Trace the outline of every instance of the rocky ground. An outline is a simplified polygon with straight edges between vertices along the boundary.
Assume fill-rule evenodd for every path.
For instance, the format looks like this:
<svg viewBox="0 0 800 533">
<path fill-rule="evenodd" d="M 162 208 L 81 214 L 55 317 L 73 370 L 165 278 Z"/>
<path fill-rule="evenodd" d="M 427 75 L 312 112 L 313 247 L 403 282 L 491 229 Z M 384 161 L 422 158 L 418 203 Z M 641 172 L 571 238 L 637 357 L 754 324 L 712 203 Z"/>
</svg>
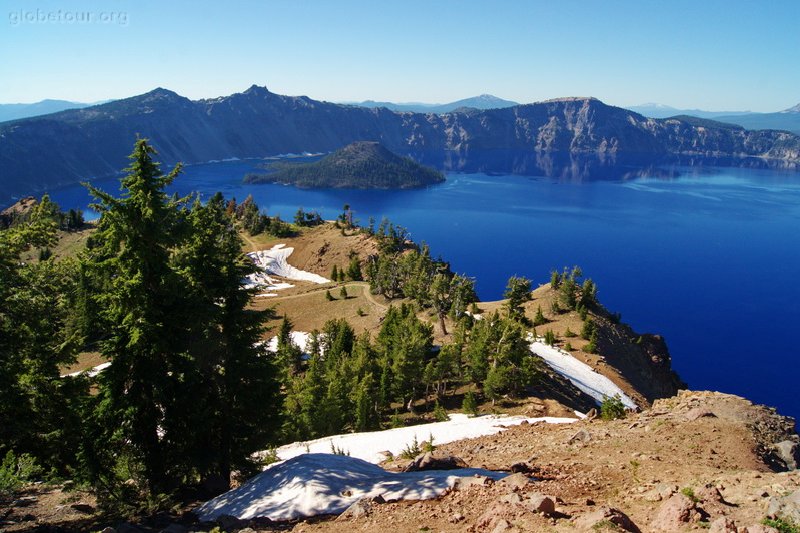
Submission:
<svg viewBox="0 0 800 533">
<path fill-rule="evenodd" d="M 456 455 L 472 466 L 517 473 L 497 483 L 481 478 L 465 478 L 458 487 L 438 499 L 414 502 L 363 502 L 340 517 L 321 517 L 293 523 L 244 522 L 222 519 L 220 523 L 196 524 L 188 516 L 168 515 L 122 524 L 92 514 L 94 502 L 82 493 L 63 493 L 61 489 L 33 490 L 24 501 L 0 506 L 0 516 L 6 531 L 41 530 L 101 530 L 108 525 L 118 532 L 210 530 L 217 526 L 223 531 L 247 530 L 311 532 L 392 531 L 482 532 L 527 531 L 688 531 L 706 529 L 717 532 L 774 531 L 759 524 L 769 515 L 782 515 L 800 521 L 800 470 L 774 472 L 797 456 L 797 436 L 793 434 L 793 422 L 739 397 L 719 393 L 686 391 L 673 398 L 656 401 L 651 409 L 615 421 L 585 420 L 567 425 L 532 424 L 513 427 L 501 434 L 456 442 L 439 447 L 434 455 Z M 406 464 L 397 461 L 384 466 L 390 469 L 402 469 Z"/>
</svg>

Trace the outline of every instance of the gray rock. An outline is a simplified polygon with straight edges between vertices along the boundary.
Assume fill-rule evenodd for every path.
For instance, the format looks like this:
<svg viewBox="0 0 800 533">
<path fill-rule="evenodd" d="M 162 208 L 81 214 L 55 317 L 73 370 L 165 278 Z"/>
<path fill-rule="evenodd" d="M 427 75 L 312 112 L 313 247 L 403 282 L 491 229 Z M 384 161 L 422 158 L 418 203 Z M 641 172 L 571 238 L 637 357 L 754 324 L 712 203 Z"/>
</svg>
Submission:
<svg viewBox="0 0 800 533">
<path fill-rule="evenodd" d="M 709 533 L 738 533 L 738 529 L 734 521 L 728 517 L 719 517 L 711 523 L 709 529 Z"/>
<path fill-rule="evenodd" d="M 525 500 L 524 505 L 531 511 L 537 513 L 541 513 L 545 515 L 552 515 L 555 511 L 555 502 L 551 497 L 537 493 L 533 493 Z"/>
<path fill-rule="evenodd" d="M 374 504 L 370 498 L 363 498 L 350 505 L 336 520 L 354 520 L 368 516 L 371 512 Z"/>
<path fill-rule="evenodd" d="M 408 472 L 434 470 L 450 470 L 464 468 L 469 467 L 463 460 L 455 456 L 449 455 L 438 457 L 429 451 L 416 457 L 403 471 Z"/>
<path fill-rule="evenodd" d="M 513 489 L 518 490 L 523 488 L 530 482 L 530 478 L 521 473 L 514 473 L 499 480 L 499 482 L 512 488 Z"/>
<path fill-rule="evenodd" d="M 575 524 L 577 529 L 587 531 L 593 531 L 598 530 L 600 524 L 613 524 L 619 529 L 635 533 L 640 533 L 639 529 L 625 513 L 615 508 L 603 506 L 592 512 L 582 516 L 577 519 Z"/>
<path fill-rule="evenodd" d="M 498 501 L 513 504 L 522 504 L 523 500 L 521 496 L 515 492 L 507 494 L 498 498 Z"/>
<path fill-rule="evenodd" d="M 797 441 L 789 440 L 784 440 L 773 445 L 774 447 L 777 458 L 781 460 L 788 470 L 796 470 L 800 464 L 800 445 Z"/>
<path fill-rule="evenodd" d="M 567 443 L 570 444 L 581 442 L 585 443 L 592 440 L 592 435 L 588 430 L 584 429 L 580 429 L 567 440 Z"/>
<path fill-rule="evenodd" d="M 510 523 L 506 520 L 501 518 L 497 521 L 495 526 L 492 530 L 492 533 L 502 533 L 511 529 Z"/>
<path fill-rule="evenodd" d="M 463 476 L 465 477 L 460 477 L 455 480 L 453 487 L 456 490 L 463 490 L 470 486 L 485 486 L 489 484 L 489 478 L 482 476 Z"/>
<path fill-rule="evenodd" d="M 221 515 L 215 520 L 222 530 L 229 531 L 239 530 L 249 525 L 246 521 L 230 515 Z"/>
<path fill-rule="evenodd" d="M 81 503 L 74 503 L 70 505 L 72 509 L 85 514 L 91 514 L 95 512 L 95 508 L 89 504 Z"/>
<path fill-rule="evenodd" d="M 772 518 L 776 518 L 780 517 L 800 523 L 800 488 L 794 492 L 782 498 L 770 498 L 766 514 Z"/>
</svg>

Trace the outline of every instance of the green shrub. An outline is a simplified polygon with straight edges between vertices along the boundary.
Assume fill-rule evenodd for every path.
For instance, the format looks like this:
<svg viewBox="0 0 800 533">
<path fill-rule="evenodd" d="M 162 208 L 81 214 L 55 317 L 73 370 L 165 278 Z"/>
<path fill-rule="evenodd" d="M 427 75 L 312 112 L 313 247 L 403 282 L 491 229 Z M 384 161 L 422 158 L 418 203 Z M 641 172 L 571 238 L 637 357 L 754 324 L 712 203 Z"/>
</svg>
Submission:
<svg viewBox="0 0 800 533">
<path fill-rule="evenodd" d="M 417 457 L 422 451 L 422 450 L 415 434 L 412 442 L 407 445 L 400 453 L 400 457 L 406 459 L 413 459 Z"/>
<path fill-rule="evenodd" d="M 332 439 L 330 442 L 331 454 L 335 455 L 344 456 L 350 456 L 350 452 L 345 450 L 346 449 L 336 447 L 333 442 Z"/>
<path fill-rule="evenodd" d="M 9 495 L 19 490 L 27 482 L 33 481 L 37 479 L 43 474 L 43 470 L 32 456 L 28 454 L 22 454 L 18 457 L 9 449 L 0 465 L 0 495 Z"/>
<path fill-rule="evenodd" d="M 595 333 L 597 326 L 593 320 L 588 320 L 583 323 L 581 333 L 581 337 L 586 340 L 590 340 L 591 336 Z"/>
<path fill-rule="evenodd" d="M 566 330 L 564 333 L 564 337 L 569 338 L 573 338 L 577 336 L 577 334 L 571 331 L 569 327 L 568 326 Z"/>
<path fill-rule="evenodd" d="M 610 420 L 622 418 L 626 417 L 626 412 L 625 407 L 619 395 L 615 395 L 612 397 L 605 397 L 601 405 L 600 415 L 603 420 Z"/>
<path fill-rule="evenodd" d="M 549 329 L 545 332 L 544 339 L 545 344 L 552 346 L 555 344 L 556 340 L 556 336 L 554 332 L 550 329 Z"/>
<path fill-rule="evenodd" d="M 462 410 L 467 414 L 474 415 L 478 415 L 478 408 L 477 401 L 474 394 L 469 390 L 465 395 L 462 404 Z"/>
<path fill-rule="evenodd" d="M 766 526 L 772 527 L 776 529 L 781 533 L 800 533 L 800 525 L 790 519 L 778 517 L 774 519 L 767 518 L 763 519 L 761 523 Z"/>
<path fill-rule="evenodd" d="M 422 451 L 428 453 L 432 452 L 437 448 L 435 447 L 433 434 L 429 432 L 429 437 L 427 441 L 423 442 L 422 449 Z"/>
<path fill-rule="evenodd" d="M 433 412 L 435 420 L 441 422 L 449 420 L 449 417 L 445 409 L 440 405 L 438 401 L 437 401 L 434 408 Z"/>
<path fill-rule="evenodd" d="M 542 325 L 547 323 L 547 319 L 544 316 L 542 311 L 541 306 L 538 306 L 535 316 L 533 320 L 533 325 L 536 326 Z"/>
<path fill-rule="evenodd" d="M 325 295 L 326 300 L 328 301 L 332 301 L 335 299 L 330 292 L 330 290 L 326 290 Z"/>
<path fill-rule="evenodd" d="M 700 501 L 699 499 L 695 494 L 692 488 L 690 487 L 683 487 L 680 492 L 685 496 L 689 498 L 692 502 L 697 503 Z"/>
</svg>

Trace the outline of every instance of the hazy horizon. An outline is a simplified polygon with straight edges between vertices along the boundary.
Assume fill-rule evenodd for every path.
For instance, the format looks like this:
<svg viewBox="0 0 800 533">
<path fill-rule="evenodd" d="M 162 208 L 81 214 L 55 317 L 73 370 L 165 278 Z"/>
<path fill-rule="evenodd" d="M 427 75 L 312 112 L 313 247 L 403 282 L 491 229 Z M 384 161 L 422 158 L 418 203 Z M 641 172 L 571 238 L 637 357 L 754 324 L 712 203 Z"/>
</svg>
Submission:
<svg viewBox="0 0 800 533">
<path fill-rule="evenodd" d="M 773 111 L 789 108 L 800 102 L 800 72 L 792 67 L 800 41 L 794 22 L 800 18 L 800 3 L 786 0 L 757 5 L 716 0 L 661 3 L 625 1 L 590 3 L 575 0 L 557 3 L 516 0 L 493 5 L 449 0 L 438 2 L 406 1 L 387 10 L 362 1 L 321 2 L 244 1 L 224 6 L 208 0 L 186 3 L 81 0 L 66 7 L 54 0 L 7 0 L 0 12 L 6 27 L 1 33 L 0 102 L 21 103 L 51 99 L 92 102 L 129 97 L 162 86 L 192 99 L 211 98 L 239 92 L 256 83 L 276 93 L 330 101 L 450 102 L 485 93 L 523 103 L 573 95 L 593 96 L 614 106 L 632 106 L 655 102 L 683 109 Z"/>
</svg>

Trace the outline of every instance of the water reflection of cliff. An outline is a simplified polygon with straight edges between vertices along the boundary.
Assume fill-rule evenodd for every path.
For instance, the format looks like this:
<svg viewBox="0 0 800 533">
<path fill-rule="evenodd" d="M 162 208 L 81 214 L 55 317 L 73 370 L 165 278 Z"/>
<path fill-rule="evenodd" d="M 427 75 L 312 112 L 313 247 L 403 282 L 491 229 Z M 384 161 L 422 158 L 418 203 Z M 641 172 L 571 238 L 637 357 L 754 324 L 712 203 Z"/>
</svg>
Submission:
<svg viewBox="0 0 800 533">
<path fill-rule="evenodd" d="M 741 158 L 680 155 L 645 156 L 638 154 L 583 154 L 556 152 L 530 152 L 495 150 L 494 151 L 462 152 L 457 151 L 413 153 L 408 154 L 422 163 L 447 171 L 471 173 L 504 174 L 551 178 L 561 182 L 579 183 L 586 181 L 622 181 L 645 177 L 667 179 L 677 178 L 686 167 L 704 168 L 704 172 L 714 173 L 713 167 L 733 167 L 754 169 L 796 171 L 800 170 L 800 164 L 779 160 L 768 160 L 760 158 Z"/>
</svg>

